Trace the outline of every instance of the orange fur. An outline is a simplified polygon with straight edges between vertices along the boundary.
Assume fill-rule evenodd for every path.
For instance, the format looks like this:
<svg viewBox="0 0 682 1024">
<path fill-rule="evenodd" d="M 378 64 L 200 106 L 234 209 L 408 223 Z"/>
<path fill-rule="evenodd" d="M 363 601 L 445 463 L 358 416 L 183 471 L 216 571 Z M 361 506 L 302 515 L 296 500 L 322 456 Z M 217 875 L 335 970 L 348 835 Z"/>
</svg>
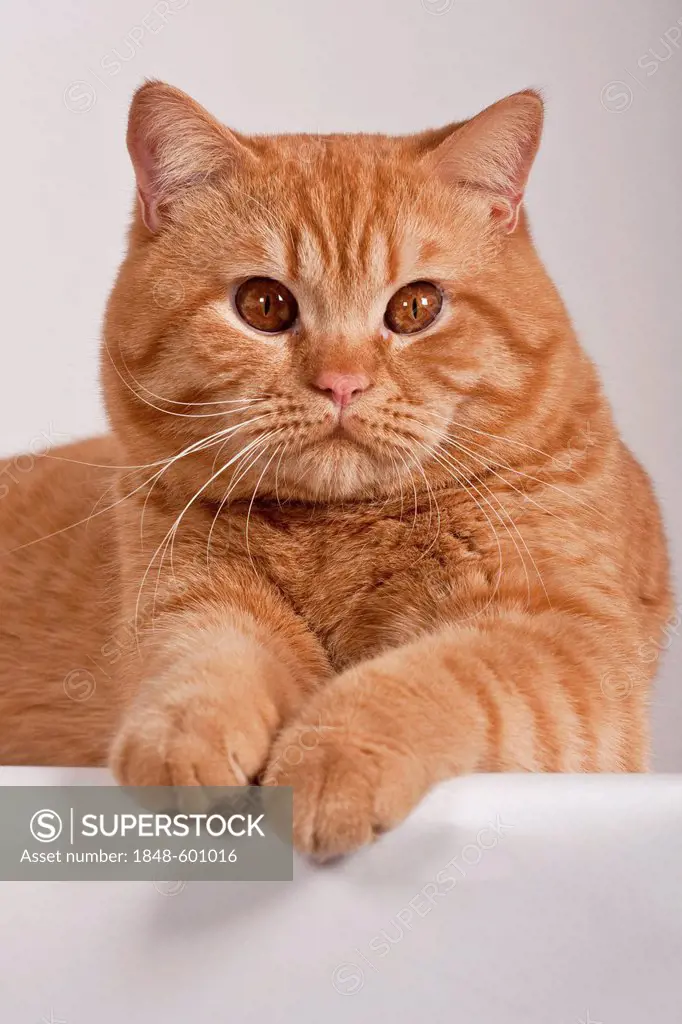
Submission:
<svg viewBox="0 0 682 1024">
<path fill-rule="evenodd" d="M 133 101 L 128 138 L 140 192 L 129 245 L 106 315 L 101 375 L 113 434 L 48 453 L 0 502 L 4 583 L 0 600 L 0 759 L 16 763 L 110 764 L 125 784 L 231 784 L 253 779 L 296 786 L 296 843 L 323 856 L 347 852 L 402 819 L 432 784 L 471 771 L 640 771 L 648 758 L 646 702 L 655 665 L 648 655 L 671 608 L 665 543 L 650 481 L 619 438 L 592 364 L 575 338 L 568 316 L 533 247 L 520 200 L 540 136 L 543 106 L 535 93 L 517 93 L 467 123 L 413 136 L 243 137 L 222 127 L 187 96 L 160 83 L 147 83 Z M 231 302 L 238 283 L 258 275 L 284 282 L 299 302 L 300 319 L 286 335 L 261 335 L 240 321 Z M 434 281 L 445 296 L 441 315 L 422 333 L 397 338 L 383 324 L 383 310 L 396 289 L 412 281 Z M 370 385 L 340 415 L 314 381 L 329 372 L 358 375 Z"/>
</svg>

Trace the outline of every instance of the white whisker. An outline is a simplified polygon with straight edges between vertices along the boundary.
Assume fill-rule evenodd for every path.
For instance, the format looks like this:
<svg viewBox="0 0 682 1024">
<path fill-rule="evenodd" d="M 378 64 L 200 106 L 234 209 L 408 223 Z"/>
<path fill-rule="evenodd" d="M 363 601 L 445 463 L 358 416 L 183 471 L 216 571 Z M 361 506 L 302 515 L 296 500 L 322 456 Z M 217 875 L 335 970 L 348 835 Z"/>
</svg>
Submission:
<svg viewBox="0 0 682 1024">
<path fill-rule="evenodd" d="M 494 589 L 484 607 L 468 618 L 476 618 L 489 607 L 498 591 L 501 581 L 503 569 L 503 555 L 501 542 L 492 520 L 478 500 L 472 495 L 473 500 L 487 521 L 497 544 L 499 559 L 496 583 Z M 460 482 L 465 490 L 470 490 L 467 481 L 452 465 L 447 466 L 438 455 L 433 453 L 426 445 L 421 445 L 426 452 L 433 455 L 437 461 L 452 477 Z M 488 506 L 501 522 L 505 525 L 488 500 L 475 486 L 470 486 Z M 423 442 L 415 442 L 421 444 Z"/>
<path fill-rule="evenodd" d="M 230 404 L 239 404 L 240 408 L 227 410 L 221 412 L 201 413 L 182 413 L 162 408 L 147 400 L 126 381 L 113 359 L 105 341 L 105 347 L 111 361 L 114 370 L 125 387 L 141 402 L 151 408 L 166 415 L 182 418 L 200 419 L 209 418 L 223 417 L 232 413 L 247 410 L 254 405 L 264 403 L 265 399 L 245 399 L 225 400 Z M 121 360 L 128 371 L 127 365 L 121 354 Z"/>
<path fill-rule="evenodd" d="M 257 451 L 255 456 L 244 467 L 241 460 L 246 460 L 249 454 L 253 452 L 254 448 L 258 448 L 270 438 L 272 432 L 260 435 L 255 440 L 252 445 L 243 450 L 243 454 L 233 473 L 227 490 L 221 500 L 211 525 L 207 539 L 206 560 L 210 572 L 210 550 L 213 533 L 220 515 L 230 496 L 240 481 L 258 460 L 265 449 Z"/>
<path fill-rule="evenodd" d="M 250 442 L 239 452 L 233 456 L 198 489 L 190 500 L 184 507 L 155 551 L 143 575 L 138 592 L 135 608 L 134 621 L 136 625 L 139 618 L 139 609 L 140 601 L 146 580 L 150 570 L 161 550 L 167 542 L 169 537 L 173 538 L 185 514 L 192 505 L 218 477 L 238 461 L 253 445 L 258 443 L 258 439 Z M 171 571 L 174 571 L 171 562 Z"/>
<path fill-rule="evenodd" d="M 110 511 L 139 492 L 165 470 L 166 466 L 156 474 L 144 481 L 126 495 L 107 507 L 91 514 L 78 521 L 44 536 L 25 543 L 2 553 L 4 555 L 9 555 L 62 534 L 81 525 L 88 523 L 94 518 Z M 206 442 L 204 438 L 190 446 L 172 460 L 173 461 L 199 450 Z"/>
<path fill-rule="evenodd" d="M 453 420 L 449 417 L 434 413 L 438 418 L 443 420 L 449 425 L 460 427 L 476 434 L 517 446 L 540 455 L 552 462 L 552 457 L 549 453 L 513 438 L 495 434 L 471 427 L 460 421 Z"/>
<path fill-rule="evenodd" d="M 256 483 L 251 500 L 248 507 L 245 530 L 245 539 L 248 557 L 254 569 L 255 567 L 251 553 L 249 542 L 249 527 L 251 514 L 258 489 L 266 472 L 273 460 L 279 449 L 276 449 L 270 457 L 264 467 Z M 264 452 L 260 454 L 266 454 Z"/>
</svg>

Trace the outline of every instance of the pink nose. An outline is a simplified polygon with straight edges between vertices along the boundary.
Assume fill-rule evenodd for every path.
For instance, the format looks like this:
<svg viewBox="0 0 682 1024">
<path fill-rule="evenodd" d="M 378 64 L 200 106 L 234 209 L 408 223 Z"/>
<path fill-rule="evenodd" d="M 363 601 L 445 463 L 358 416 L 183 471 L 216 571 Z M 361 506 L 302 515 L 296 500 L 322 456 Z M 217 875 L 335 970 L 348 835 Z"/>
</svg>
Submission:
<svg viewBox="0 0 682 1024">
<path fill-rule="evenodd" d="M 314 386 L 332 399 L 335 404 L 343 408 L 349 404 L 370 386 L 370 380 L 365 374 L 347 374 L 331 371 L 322 371 L 314 381 Z"/>
</svg>

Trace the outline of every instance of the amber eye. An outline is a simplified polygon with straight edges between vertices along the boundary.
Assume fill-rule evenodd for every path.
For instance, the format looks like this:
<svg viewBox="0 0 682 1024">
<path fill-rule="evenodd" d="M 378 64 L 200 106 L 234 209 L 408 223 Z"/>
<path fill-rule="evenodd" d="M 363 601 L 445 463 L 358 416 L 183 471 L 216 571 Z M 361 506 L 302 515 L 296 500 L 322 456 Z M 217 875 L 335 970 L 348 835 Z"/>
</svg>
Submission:
<svg viewBox="0 0 682 1024">
<path fill-rule="evenodd" d="M 246 323 L 260 331 L 271 333 L 283 332 L 292 326 L 297 317 L 298 309 L 296 300 L 289 290 L 279 282 L 269 278 L 254 277 L 241 284 L 235 295 L 235 303 L 238 313 Z"/>
<path fill-rule="evenodd" d="M 434 284 L 424 281 L 417 281 L 404 286 L 393 295 L 386 308 L 385 317 L 386 326 L 396 334 L 408 335 L 421 331 L 434 322 L 442 307 L 442 294 Z"/>
</svg>

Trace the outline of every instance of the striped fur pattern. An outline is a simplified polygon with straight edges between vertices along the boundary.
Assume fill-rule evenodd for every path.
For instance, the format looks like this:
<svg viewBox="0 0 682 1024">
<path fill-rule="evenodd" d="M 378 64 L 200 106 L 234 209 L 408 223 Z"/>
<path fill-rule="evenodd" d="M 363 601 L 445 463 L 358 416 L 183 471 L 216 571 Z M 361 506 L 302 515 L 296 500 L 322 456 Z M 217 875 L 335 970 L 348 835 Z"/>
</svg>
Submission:
<svg viewBox="0 0 682 1024">
<path fill-rule="evenodd" d="M 672 606 L 665 543 L 651 482 L 620 439 L 593 365 L 577 341 L 569 317 L 534 248 L 521 202 L 540 137 L 543 102 L 531 91 L 507 98 L 470 121 L 411 136 L 244 136 L 228 130 L 177 89 L 148 82 L 133 99 L 128 139 L 140 195 L 127 253 L 106 312 L 101 367 L 111 435 L 47 453 L 0 503 L 5 569 L 0 605 L 0 761 L 110 765 L 123 784 L 232 784 L 253 780 L 295 786 L 296 845 L 323 858 L 346 853 L 398 823 L 435 782 L 478 771 L 642 771 L 648 758 L 647 708 L 660 633 Z M 296 296 L 300 318 L 285 335 L 263 335 L 240 320 L 232 300 L 238 284 L 255 275 L 275 278 Z M 411 281 L 434 281 L 443 293 L 443 310 L 432 326 L 413 336 L 394 336 L 382 320 L 389 297 Z M 371 384 L 342 414 L 314 384 L 321 371 L 364 375 Z M 88 697 L 73 696 L 76 670 Z"/>
</svg>

